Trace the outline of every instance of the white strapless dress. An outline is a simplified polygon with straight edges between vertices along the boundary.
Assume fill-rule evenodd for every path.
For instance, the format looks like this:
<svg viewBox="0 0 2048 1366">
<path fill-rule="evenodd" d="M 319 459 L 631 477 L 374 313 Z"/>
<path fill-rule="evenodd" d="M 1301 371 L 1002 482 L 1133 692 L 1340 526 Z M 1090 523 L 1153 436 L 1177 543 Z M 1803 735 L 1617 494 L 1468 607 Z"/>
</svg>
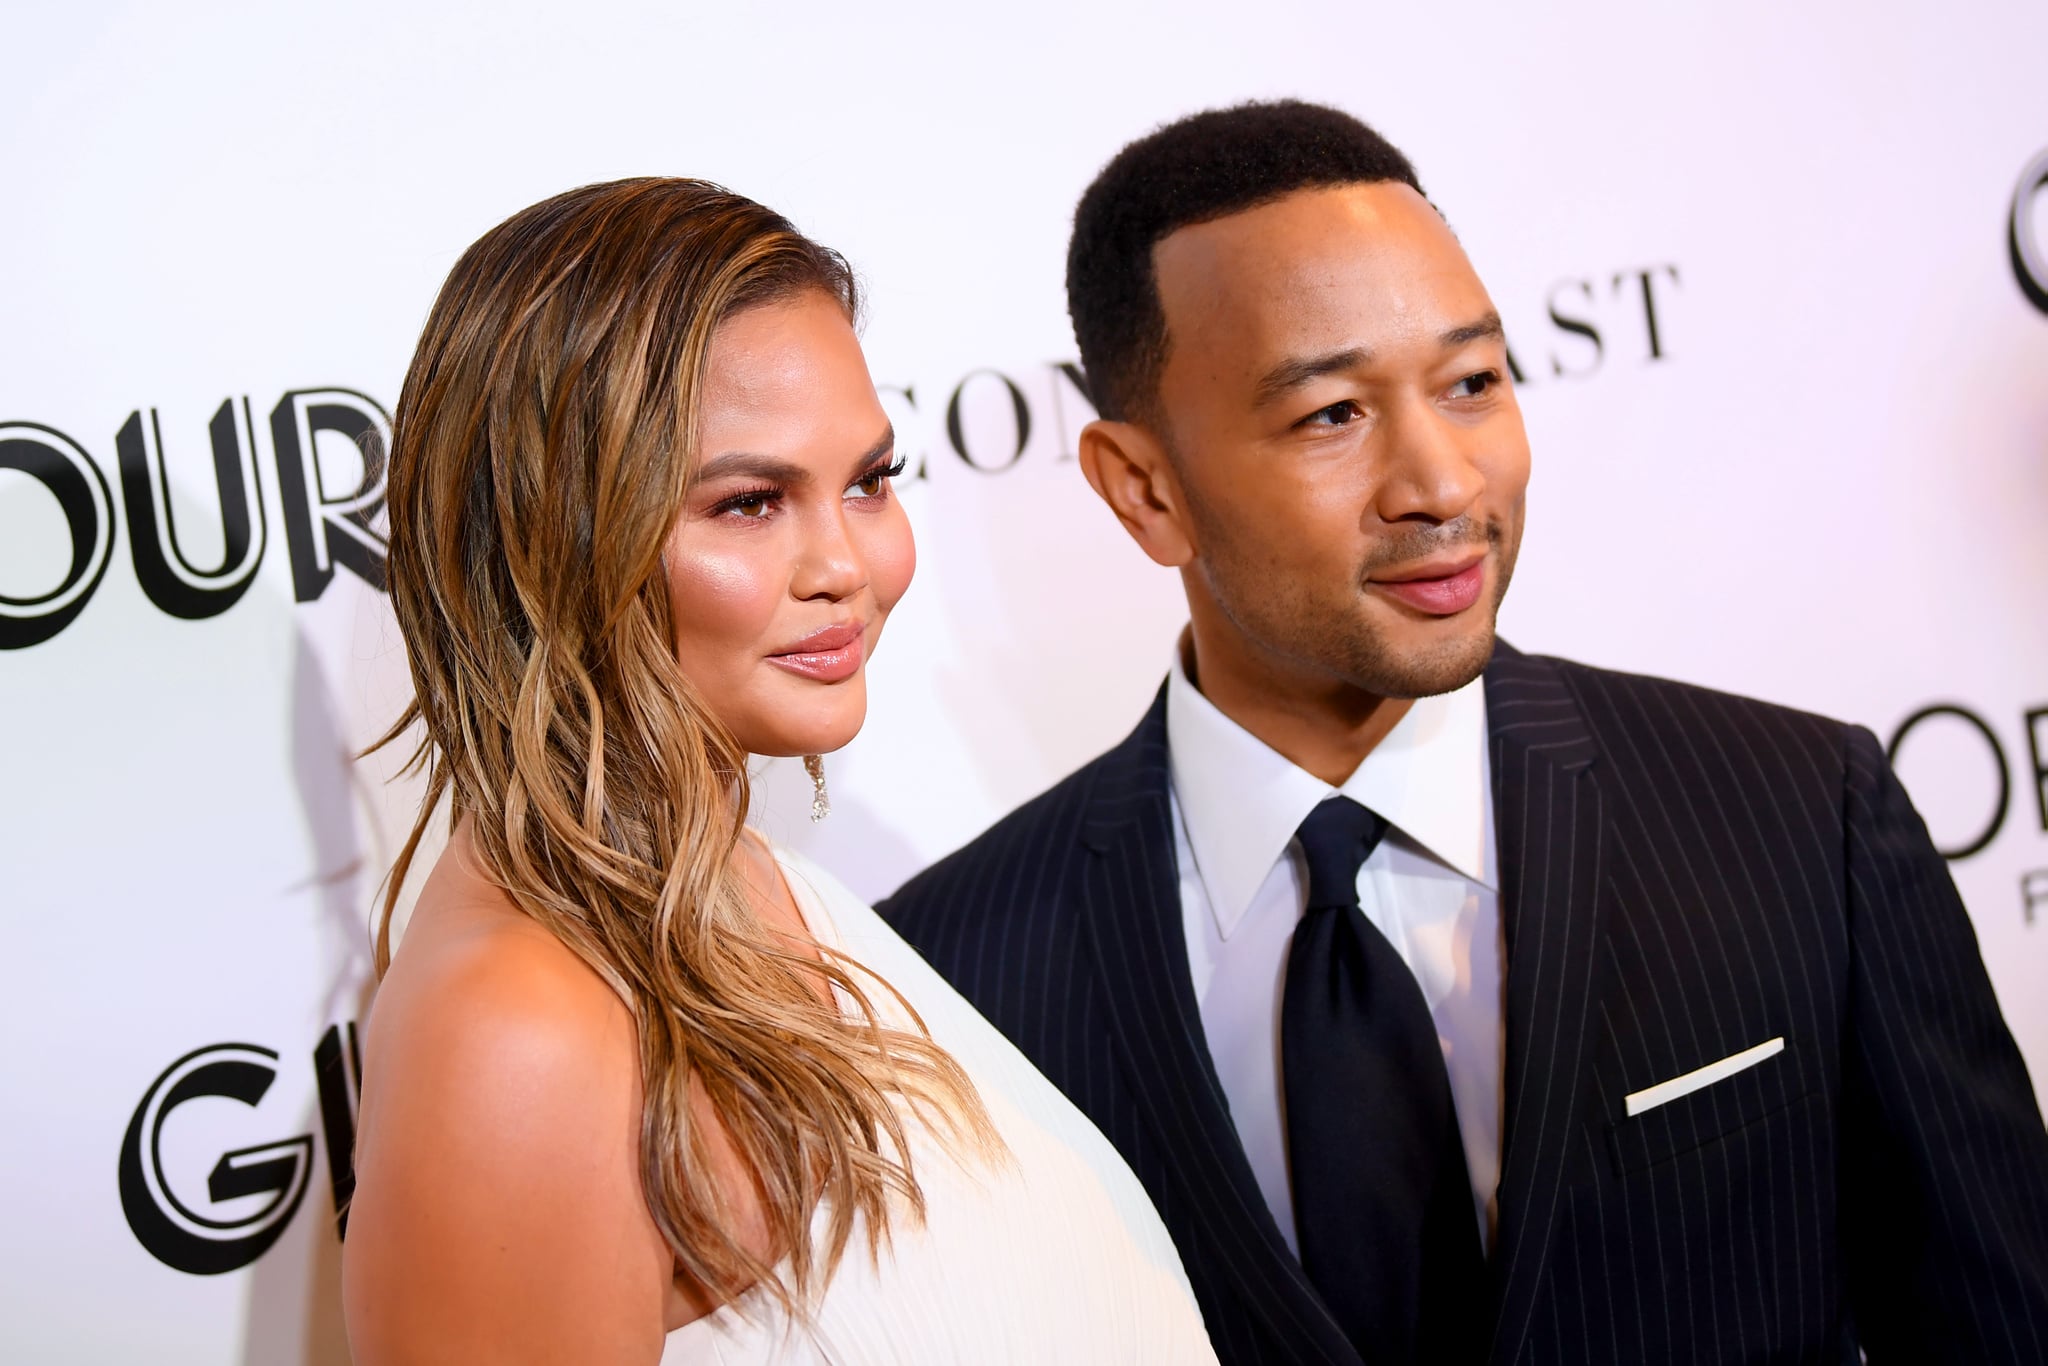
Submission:
<svg viewBox="0 0 2048 1366">
<path fill-rule="evenodd" d="M 778 848 L 777 857 L 816 940 L 848 955 L 901 993 L 972 1080 L 1008 1150 L 1008 1161 L 956 1157 L 913 1126 L 910 1153 L 928 1205 L 925 1223 L 897 1220 L 877 1266 L 857 1230 L 809 1328 L 793 1328 L 760 1296 L 747 1300 L 751 1320 L 728 1306 L 669 1335 L 662 1364 L 832 1363 L 836 1366 L 923 1366 L 940 1363 L 1133 1366 L 1199 1366 L 1216 1361 L 1179 1257 L 1146 1192 L 1113 1147 L 1080 1112 L 861 900 L 804 857 Z M 890 1024 L 908 1025 L 887 993 L 870 993 Z"/>
</svg>

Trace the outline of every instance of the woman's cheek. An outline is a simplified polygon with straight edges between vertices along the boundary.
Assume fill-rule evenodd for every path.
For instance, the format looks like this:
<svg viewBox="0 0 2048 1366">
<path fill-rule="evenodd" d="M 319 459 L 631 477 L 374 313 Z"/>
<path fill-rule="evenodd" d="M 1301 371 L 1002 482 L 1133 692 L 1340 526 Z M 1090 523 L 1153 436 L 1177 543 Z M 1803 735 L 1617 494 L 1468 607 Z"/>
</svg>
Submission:
<svg viewBox="0 0 2048 1366">
<path fill-rule="evenodd" d="M 694 681 L 705 682 L 701 672 L 714 676 L 744 674 L 762 639 L 772 625 L 781 589 L 761 548 L 714 544 L 718 534 L 708 526 L 690 529 L 696 534 L 678 538 L 670 563 L 670 585 L 677 626 L 678 658 Z"/>
<path fill-rule="evenodd" d="M 892 499 L 886 514 L 878 520 L 865 552 L 870 581 L 879 610 L 884 613 L 890 611 L 906 592 L 916 569 L 916 549 L 909 520 L 900 503 Z"/>
</svg>

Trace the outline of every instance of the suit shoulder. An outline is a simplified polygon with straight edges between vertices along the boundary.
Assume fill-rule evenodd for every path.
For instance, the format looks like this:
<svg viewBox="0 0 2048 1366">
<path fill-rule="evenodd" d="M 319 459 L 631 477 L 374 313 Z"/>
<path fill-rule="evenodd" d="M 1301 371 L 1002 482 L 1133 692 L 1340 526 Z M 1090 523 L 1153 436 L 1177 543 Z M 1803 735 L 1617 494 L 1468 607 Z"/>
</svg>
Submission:
<svg viewBox="0 0 2048 1366">
<path fill-rule="evenodd" d="M 1524 657 L 1522 662 L 1548 668 L 1571 693 L 1604 752 L 1664 745 L 1688 752 L 1739 745 L 1754 762 L 1841 774 L 1851 750 L 1876 744 L 1860 726 L 1808 711 L 1686 682 L 1607 669 L 1555 657 Z"/>
<path fill-rule="evenodd" d="M 909 932 L 929 915 L 972 904 L 986 911 L 998 888 L 1016 888 L 1023 873 L 1043 870 L 1061 847 L 1075 845 L 1098 773 L 1111 756 L 1105 753 L 999 819 L 987 829 L 907 882 L 876 908 L 884 918 L 915 943 L 919 937 Z"/>
</svg>

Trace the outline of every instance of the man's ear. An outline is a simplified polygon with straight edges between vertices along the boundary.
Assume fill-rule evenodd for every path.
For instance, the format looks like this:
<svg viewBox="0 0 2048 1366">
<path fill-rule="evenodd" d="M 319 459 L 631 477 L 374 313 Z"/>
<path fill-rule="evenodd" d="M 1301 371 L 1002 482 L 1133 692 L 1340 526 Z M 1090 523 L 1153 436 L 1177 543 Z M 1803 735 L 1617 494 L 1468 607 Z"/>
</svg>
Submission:
<svg viewBox="0 0 2048 1366">
<path fill-rule="evenodd" d="M 1193 560 L 1196 550 L 1181 488 L 1163 443 L 1146 428 L 1129 422 L 1097 420 L 1088 423 L 1079 434 L 1078 460 L 1090 484 L 1148 556 L 1164 567 L 1179 568 Z"/>
</svg>

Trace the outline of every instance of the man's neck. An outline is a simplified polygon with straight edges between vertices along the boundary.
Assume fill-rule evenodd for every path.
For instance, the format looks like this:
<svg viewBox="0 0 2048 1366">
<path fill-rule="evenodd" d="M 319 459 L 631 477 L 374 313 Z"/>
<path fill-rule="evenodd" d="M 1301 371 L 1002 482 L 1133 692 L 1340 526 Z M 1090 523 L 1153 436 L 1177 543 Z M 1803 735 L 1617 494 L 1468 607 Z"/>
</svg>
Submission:
<svg viewBox="0 0 2048 1366">
<path fill-rule="evenodd" d="M 1223 714 L 1298 767 L 1334 787 L 1341 787 L 1413 706 L 1411 699 L 1385 698 L 1328 678 L 1307 677 L 1245 647 L 1241 639 L 1218 639 L 1219 632 L 1204 632 L 1198 618 L 1181 641 L 1183 669 L 1198 691 Z"/>
</svg>

